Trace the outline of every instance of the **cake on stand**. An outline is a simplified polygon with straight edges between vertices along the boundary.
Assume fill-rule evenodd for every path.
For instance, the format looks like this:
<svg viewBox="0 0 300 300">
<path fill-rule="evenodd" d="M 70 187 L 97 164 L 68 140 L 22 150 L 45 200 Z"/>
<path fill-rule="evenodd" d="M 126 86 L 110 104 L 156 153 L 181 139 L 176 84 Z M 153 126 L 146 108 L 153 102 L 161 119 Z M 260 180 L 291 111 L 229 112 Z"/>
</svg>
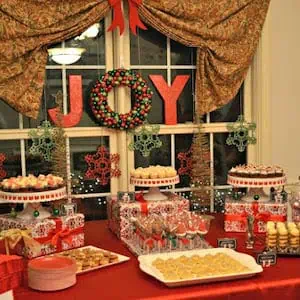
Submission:
<svg viewBox="0 0 300 300">
<path fill-rule="evenodd" d="M 23 211 L 17 214 L 17 218 L 26 220 L 41 219 L 47 218 L 51 216 L 50 212 L 42 206 L 42 202 L 48 202 L 60 200 L 67 197 L 66 187 L 62 187 L 57 189 L 39 192 L 27 192 L 19 193 L 0 191 L 0 203 L 6 203 L 15 204 L 20 203 L 27 204 Z"/>
<path fill-rule="evenodd" d="M 287 180 L 285 176 L 278 177 L 260 178 L 240 177 L 236 176 L 228 175 L 227 183 L 237 188 L 248 188 L 247 194 L 242 197 L 242 201 L 251 202 L 254 200 L 261 202 L 268 202 L 271 198 L 264 192 L 263 188 L 268 187 L 276 187 L 285 185 Z"/>
<path fill-rule="evenodd" d="M 167 178 L 147 179 L 130 177 L 130 183 L 136 186 L 143 187 L 149 187 L 149 192 L 144 195 L 144 199 L 148 201 L 158 201 L 167 200 L 168 196 L 163 194 L 160 190 L 159 187 L 171 185 L 174 185 L 180 182 L 179 180 L 179 176 L 177 175 L 174 177 Z"/>
</svg>

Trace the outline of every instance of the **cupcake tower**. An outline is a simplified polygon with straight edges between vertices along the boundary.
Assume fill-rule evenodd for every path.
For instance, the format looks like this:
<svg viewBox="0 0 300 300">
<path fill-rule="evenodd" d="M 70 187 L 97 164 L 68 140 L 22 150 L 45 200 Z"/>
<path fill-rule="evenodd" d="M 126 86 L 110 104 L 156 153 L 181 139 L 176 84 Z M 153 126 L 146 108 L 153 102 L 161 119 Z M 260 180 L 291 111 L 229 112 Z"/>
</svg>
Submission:
<svg viewBox="0 0 300 300">
<path fill-rule="evenodd" d="M 150 187 L 149 192 L 143 196 L 147 201 L 155 200 L 153 201 L 162 200 L 166 200 L 169 198 L 160 192 L 159 187 L 164 186 L 173 185 L 179 183 L 179 177 L 176 170 L 172 167 L 167 167 L 157 165 L 159 166 L 151 166 L 147 168 L 139 168 L 135 169 L 130 172 L 131 177 L 130 182 L 134 185 L 144 187 Z"/>
<path fill-rule="evenodd" d="M 244 187 L 249 188 L 247 195 L 242 198 L 242 200 L 250 202 L 254 200 L 261 202 L 268 202 L 271 198 L 263 192 L 263 187 L 272 187 L 283 186 L 286 182 L 286 177 L 284 172 L 282 168 L 277 166 L 269 166 L 249 164 L 250 165 L 241 165 L 231 168 L 228 175 L 227 183 L 235 187 Z"/>
<path fill-rule="evenodd" d="M 277 251 L 280 255 L 280 253 L 285 254 L 300 254 L 300 223 L 288 222 L 289 223 L 278 222 L 276 223 L 272 222 L 268 222 L 267 224 L 266 247 L 270 250 Z"/>
<path fill-rule="evenodd" d="M 0 188 L 6 192 L 17 193 L 38 192 L 57 189 L 63 186 L 64 184 L 63 178 L 49 174 L 47 175 L 40 175 L 37 177 L 33 175 L 13 177 L 5 179 L 0 183 Z"/>
<path fill-rule="evenodd" d="M 50 212 L 44 209 L 41 204 L 43 202 L 48 202 L 62 199 L 66 197 L 66 189 L 64 186 L 64 180 L 60 177 L 50 174 L 46 175 L 40 175 L 37 177 L 33 175 L 13 177 L 5 179 L 0 183 L 0 202 L 15 204 L 18 203 L 29 203 L 25 208 L 17 217 L 24 219 L 42 219 L 51 216 Z M 58 216 L 59 210 L 57 209 L 53 209 L 53 214 Z"/>
</svg>

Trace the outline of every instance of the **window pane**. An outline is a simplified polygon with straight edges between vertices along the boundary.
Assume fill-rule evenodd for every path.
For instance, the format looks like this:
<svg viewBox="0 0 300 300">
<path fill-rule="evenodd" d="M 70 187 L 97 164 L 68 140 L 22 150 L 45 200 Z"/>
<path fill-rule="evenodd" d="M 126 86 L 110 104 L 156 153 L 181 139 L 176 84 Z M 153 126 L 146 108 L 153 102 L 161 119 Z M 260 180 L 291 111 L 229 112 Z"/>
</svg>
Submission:
<svg viewBox="0 0 300 300">
<path fill-rule="evenodd" d="M 175 155 L 176 159 L 175 164 L 177 172 L 180 169 L 181 165 L 181 161 L 178 158 L 178 154 L 181 152 L 188 152 L 192 144 L 193 136 L 192 134 L 177 134 L 179 135 L 175 135 Z M 176 184 L 176 188 L 185 187 L 189 187 L 190 185 L 190 176 L 188 175 L 180 175 L 180 183 Z M 182 167 L 184 168 L 186 166 L 186 162 L 182 162 L 183 163 Z"/>
<path fill-rule="evenodd" d="M 159 135 L 160 140 L 162 141 L 162 145 L 161 147 L 157 149 L 153 149 L 148 157 L 144 157 L 140 152 L 136 150 L 135 153 L 135 168 L 142 167 L 147 167 L 151 165 L 155 165 L 170 166 L 171 164 L 171 140 L 169 135 Z"/>
<path fill-rule="evenodd" d="M 0 143 L 0 153 L 4 154 L 6 158 L 3 163 L 3 170 L 4 172 L 0 178 L 1 181 L 3 178 L 7 178 L 20 175 L 22 174 L 21 167 L 21 161 L 20 142 L 17 140 L 1 140 Z"/>
<path fill-rule="evenodd" d="M 234 99 L 226 105 L 214 111 L 210 114 L 210 118 L 211 122 L 235 122 L 238 118 L 239 115 L 243 113 L 243 84 L 238 93 Z"/>
<path fill-rule="evenodd" d="M 70 139 L 71 171 L 73 175 L 72 185 L 74 194 L 84 194 L 110 192 L 110 179 L 106 185 L 101 185 L 96 179 L 92 179 L 86 178 L 85 174 L 89 166 L 85 160 L 85 156 L 88 154 L 95 154 L 98 147 L 102 145 L 109 149 L 109 137 L 98 137 L 94 138 L 74 138 Z"/>
<path fill-rule="evenodd" d="M 80 121 L 76 126 L 81 127 L 98 127 L 99 125 L 95 123 L 93 116 L 90 109 L 89 103 L 90 95 L 92 88 L 96 81 L 100 76 L 100 74 L 104 74 L 106 72 L 103 70 L 67 70 L 67 79 L 68 79 L 70 74 L 71 75 L 81 75 L 82 77 L 82 86 L 83 108 L 83 112 L 82 117 Z M 68 95 L 67 97 L 68 101 L 68 106 L 70 105 L 69 98 L 69 81 L 67 80 L 67 87 Z M 70 111 L 70 106 L 67 110 Z"/>
<path fill-rule="evenodd" d="M 230 197 L 231 195 L 232 190 L 230 186 L 229 188 L 225 189 L 215 189 L 214 200 L 214 212 L 219 213 L 219 212 L 224 213 L 225 211 L 225 203 L 226 197 Z"/>
<path fill-rule="evenodd" d="M 47 109 L 56 107 L 55 98 L 58 91 L 62 91 L 62 74 L 61 70 L 47 70 L 46 73 L 46 78 L 43 96 L 42 95 L 40 111 L 37 120 L 25 117 L 23 117 L 23 120 L 24 128 L 35 128 L 40 125 L 41 125 L 42 121 L 49 119 Z"/>
<path fill-rule="evenodd" d="M 142 77 L 143 78 L 147 81 L 148 85 L 154 93 L 152 99 L 152 107 L 149 113 L 147 118 L 149 122 L 149 123 L 156 124 L 163 124 L 164 122 L 164 104 L 162 99 L 156 88 L 154 86 L 152 82 L 148 76 L 152 74 L 153 75 L 162 75 L 167 82 L 167 72 L 163 70 L 135 70 L 140 73 Z M 132 95 L 131 103 L 132 107 L 134 104 L 134 99 Z"/>
<path fill-rule="evenodd" d="M 171 64 L 174 65 L 196 65 L 196 48 L 184 46 L 184 45 L 173 40 L 170 41 L 171 47 Z"/>
<path fill-rule="evenodd" d="M 3 161 L 3 165 L 1 168 L 0 177 L 0 181 L 1 181 L 5 178 L 14 177 L 20 175 L 22 175 L 21 166 L 21 165 L 20 142 L 16 140 L 1 140 L 0 143 L 0 154 L 4 154 L 5 156 L 5 160 Z M 9 213 L 11 210 L 11 204 L 3 203 L 4 204 L 0 204 L 0 214 Z M 18 211 L 22 210 L 22 204 L 19 204 L 14 208 Z"/>
<path fill-rule="evenodd" d="M 32 141 L 30 138 L 29 140 L 25 140 L 26 166 L 26 175 L 33 174 L 37 176 L 40 174 L 45 174 L 45 175 L 53 172 L 52 167 L 51 161 L 46 161 L 42 155 L 33 155 L 29 153 L 30 148 L 32 145 Z"/>
<path fill-rule="evenodd" d="M 165 36 L 154 29 L 148 26 L 147 25 L 148 30 L 138 30 L 136 36 L 130 33 L 130 55 L 131 65 L 166 65 L 167 61 L 167 50 L 166 52 L 167 39 Z"/>
<path fill-rule="evenodd" d="M 87 50 L 82 54 L 80 60 L 72 65 L 105 65 L 105 36 L 104 21 L 103 19 L 100 23 L 99 33 L 98 33 L 97 37 L 93 38 L 86 38 L 83 40 L 77 40 L 74 38 L 69 40 L 65 42 L 65 47 L 72 47 L 83 48 Z"/>
<path fill-rule="evenodd" d="M 227 184 L 227 174 L 231 167 L 235 166 L 239 164 L 243 164 L 246 163 L 246 151 L 240 153 L 235 146 L 230 146 L 226 144 L 226 140 L 228 136 L 228 133 L 215 133 L 214 136 L 214 161 L 215 181 L 215 185 L 223 185 Z"/>
<path fill-rule="evenodd" d="M 160 140 L 162 141 L 162 145 L 161 147 L 157 149 L 153 149 L 148 157 L 144 157 L 140 151 L 135 150 L 134 156 L 135 160 L 135 168 L 141 167 L 146 168 L 144 167 L 149 167 L 150 165 L 154 165 L 171 166 L 171 139 L 169 135 L 159 135 Z M 136 187 L 136 190 L 146 190 L 149 188 L 141 187 Z"/>
<path fill-rule="evenodd" d="M 19 128 L 19 120 L 18 113 L 10 107 L 10 106 L 0 99 L 0 129 L 14 129 Z"/>
<path fill-rule="evenodd" d="M 188 75 L 191 77 L 190 78 L 186 84 L 177 102 L 177 119 L 178 123 L 192 122 L 193 120 L 193 109 L 194 105 L 193 102 L 195 86 L 195 72 L 191 70 L 172 70 L 172 82 L 173 82 L 176 76 L 179 75 Z"/>
<path fill-rule="evenodd" d="M 105 219 L 107 218 L 106 197 L 96 197 L 94 198 L 76 199 L 77 207 L 77 211 L 84 214 L 85 216 L 85 220 L 88 221 L 90 220 Z"/>
</svg>

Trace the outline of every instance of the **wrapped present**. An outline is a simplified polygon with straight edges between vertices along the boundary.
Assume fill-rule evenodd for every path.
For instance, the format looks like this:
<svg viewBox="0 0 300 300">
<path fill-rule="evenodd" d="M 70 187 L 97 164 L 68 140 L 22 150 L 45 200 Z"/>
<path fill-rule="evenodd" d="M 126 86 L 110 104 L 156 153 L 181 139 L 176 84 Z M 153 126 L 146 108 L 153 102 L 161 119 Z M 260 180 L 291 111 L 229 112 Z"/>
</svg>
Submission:
<svg viewBox="0 0 300 300">
<path fill-rule="evenodd" d="M 0 294 L 4 293 L 18 287 L 22 285 L 23 279 L 24 263 L 22 258 L 18 256 L 12 255 L 0 255 Z"/>
<path fill-rule="evenodd" d="M 9 245 L 11 249 L 15 249 L 16 253 L 24 256 L 28 258 L 32 258 L 66 250 L 83 246 L 84 244 L 84 214 L 75 214 L 70 216 L 64 216 L 56 218 L 51 218 L 40 220 L 30 220 L 30 221 L 17 218 L 13 218 L 8 215 L 0 215 L 0 229 L 7 232 L 2 232 L 3 238 Z M 31 237 L 34 241 L 30 240 Z"/>
<path fill-rule="evenodd" d="M 184 211 L 189 211 L 189 200 L 172 193 L 168 193 L 168 200 L 162 201 L 142 201 L 128 202 L 118 201 L 116 196 L 109 197 L 107 200 L 107 205 L 108 225 L 112 232 L 113 232 L 122 240 L 126 240 L 131 239 L 133 232 L 133 227 L 132 223 L 130 219 L 133 217 L 138 217 L 142 215 L 148 215 L 155 214 L 159 215 Z"/>
<path fill-rule="evenodd" d="M 255 201 L 253 202 L 245 202 L 241 201 L 227 200 L 225 203 L 224 228 L 225 232 L 246 232 L 247 228 L 247 216 L 252 215 L 254 218 L 254 233 L 266 233 L 266 221 L 282 222 L 286 221 L 287 217 L 287 204 L 285 203 L 280 204 L 280 203 L 269 202 L 265 203 Z"/>
</svg>

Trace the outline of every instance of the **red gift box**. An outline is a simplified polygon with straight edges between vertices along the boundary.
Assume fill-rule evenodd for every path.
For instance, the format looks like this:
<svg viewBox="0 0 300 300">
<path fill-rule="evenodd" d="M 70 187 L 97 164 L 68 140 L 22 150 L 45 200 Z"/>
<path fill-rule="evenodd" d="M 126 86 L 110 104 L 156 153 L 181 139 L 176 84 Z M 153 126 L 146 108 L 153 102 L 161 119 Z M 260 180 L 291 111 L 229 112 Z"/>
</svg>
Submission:
<svg viewBox="0 0 300 300">
<path fill-rule="evenodd" d="M 0 253 L 0 294 L 1 294 L 8 291 L 18 287 L 22 285 L 23 279 L 24 263 L 22 258 L 18 256 L 12 255 L 1 255 Z"/>
<path fill-rule="evenodd" d="M 84 214 L 75 214 L 72 216 L 64 216 L 57 218 L 52 218 L 40 220 L 35 220 L 31 221 L 13 218 L 8 215 L 4 215 L 0 216 L 0 229 L 5 230 L 15 228 L 30 230 L 32 238 L 36 241 L 40 243 L 39 249 L 33 248 L 24 244 L 24 242 L 20 242 L 16 245 L 15 250 L 17 254 L 22 255 L 30 259 L 36 257 L 79 247 L 84 246 Z"/>
<path fill-rule="evenodd" d="M 168 196 L 168 200 L 162 201 L 146 201 L 126 202 L 118 201 L 116 196 L 111 196 L 113 197 L 107 199 L 107 205 L 108 225 L 111 231 L 115 233 L 121 240 L 127 240 L 131 238 L 133 233 L 133 223 L 129 220 L 133 217 L 138 217 L 141 215 L 156 214 L 160 215 L 170 213 L 179 213 L 182 211 L 189 211 L 189 200 L 186 199 L 175 194 L 169 193 Z"/>
<path fill-rule="evenodd" d="M 247 228 L 247 216 L 250 215 L 254 217 L 254 233 L 266 233 L 266 225 L 267 221 L 282 222 L 286 221 L 287 217 L 287 207 L 286 203 L 281 204 L 275 203 L 271 203 L 249 202 L 233 201 L 229 200 L 231 201 L 226 201 L 225 205 L 224 226 L 224 230 L 227 232 L 246 232 Z"/>
</svg>

